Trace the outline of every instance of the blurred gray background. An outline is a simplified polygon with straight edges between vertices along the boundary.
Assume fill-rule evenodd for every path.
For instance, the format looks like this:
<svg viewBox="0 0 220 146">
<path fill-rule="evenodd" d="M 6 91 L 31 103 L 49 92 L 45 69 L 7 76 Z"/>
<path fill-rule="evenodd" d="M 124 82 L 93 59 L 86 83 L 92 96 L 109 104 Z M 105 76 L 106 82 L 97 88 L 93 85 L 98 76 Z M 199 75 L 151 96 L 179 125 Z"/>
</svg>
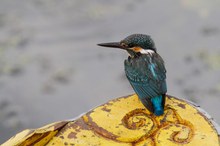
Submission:
<svg viewBox="0 0 220 146">
<path fill-rule="evenodd" d="M 71 119 L 84 112 L 111 99 L 134 93 L 124 75 L 123 61 L 127 57 L 127 53 L 121 50 L 97 47 L 97 43 L 113 41 L 118 41 L 131 34 L 136 33 L 150 34 L 155 41 L 159 54 L 165 59 L 167 71 L 168 94 L 190 100 L 198 104 L 215 118 L 218 123 L 220 122 L 219 106 L 220 100 L 220 79 L 219 75 L 220 71 L 220 8 L 220 0 L 165 0 L 135 0 L 120 1 L 114 0 L 109 1 L 99 0 L 61 0 L 0 0 L 0 143 L 4 142 L 8 138 L 20 131 L 29 128 L 36 128 L 60 120 Z"/>
</svg>

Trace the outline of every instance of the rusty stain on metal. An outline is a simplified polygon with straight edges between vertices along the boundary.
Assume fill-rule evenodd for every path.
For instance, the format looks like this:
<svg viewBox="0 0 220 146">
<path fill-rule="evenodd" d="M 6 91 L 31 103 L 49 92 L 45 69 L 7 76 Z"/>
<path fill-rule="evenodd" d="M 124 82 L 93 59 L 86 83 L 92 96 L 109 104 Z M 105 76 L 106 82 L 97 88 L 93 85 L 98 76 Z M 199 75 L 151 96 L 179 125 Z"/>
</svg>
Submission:
<svg viewBox="0 0 220 146">
<path fill-rule="evenodd" d="M 219 146 L 220 140 L 218 127 L 206 114 L 195 105 L 171 96 L 167 96 L 164 115 L 157 117 L 150 113 L 141 103 L 136 95 L 132 95 L 130 96 L 118 98 L 96 108 L 87 113 L 78 119 L 56 123 L 37 129 L 24 131 L 16 135 L 1 146 L 16 145 L 14 146 L 40 145 L 44 145 L 48 146 L 53 145 L 70 145 L 81 146 L 93 145 L 100 146 L 104 145 L 113 146 L 141 146 L 145 145 L 154 146 L 176 146 L 180 145 L 187 146 L 204 145 Z"/>
<path fill-rule="evenodd" d="M 103 111 L 110 112 L 112 110 L 106 107 L 108 106 L 104 106 L 102 109 Z"/>
<path fill-rule="evenodd" d="M 103 128 L 98 126 L 96 122 L 93 122 L 92 117 L 91 119 L 90 114 L 93 112 L 88 112 L 84 117 L 83 115 L 83 120 L 86 116 L 88 118 L 88 122 L 85 121 L 88 125 L 92 127 L 92 129 L 96 131 L 96 133 L 102 135 L 104 137 L 110 138 L 110 139 L 114 140 L 118 137 L 117 136 Z M 102 120 L 101 118 L 100 121 Z"/>
<path fill-rule="evenodd" d="M 72 133 L 69 133 L 68 137 L 69 139 L 74 138 L 72 139 L 77 138 L 76 135 L 78 133 L 74 132 L 70 132 Z"/>
<path fill-rule="evenodd" d="M 179 104 L 178 105 L 178 106 L 184 109 L 187 108 L 184 106 L 186 105 L 181 103 Z"/>
</svg>

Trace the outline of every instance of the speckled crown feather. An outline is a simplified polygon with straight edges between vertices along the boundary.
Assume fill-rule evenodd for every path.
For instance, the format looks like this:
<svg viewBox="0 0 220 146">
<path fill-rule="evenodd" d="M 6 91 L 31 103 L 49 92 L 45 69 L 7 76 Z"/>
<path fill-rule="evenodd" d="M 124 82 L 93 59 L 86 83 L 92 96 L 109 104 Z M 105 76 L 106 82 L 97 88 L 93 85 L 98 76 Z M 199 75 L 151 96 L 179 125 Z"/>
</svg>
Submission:
<svg viewBox="0 0 220 146">
<path fill-rule="evenodd" d="M 121 43 L 125 43 L 126 44 L 130 47 L 138 46 L 144 49 L 152 49 L 156 50 L 155 44 L 154 42 L 149 35 L 139 34 L 133 34 L 127 37 L 123 40 L 122 39 Z"/>
</svg>

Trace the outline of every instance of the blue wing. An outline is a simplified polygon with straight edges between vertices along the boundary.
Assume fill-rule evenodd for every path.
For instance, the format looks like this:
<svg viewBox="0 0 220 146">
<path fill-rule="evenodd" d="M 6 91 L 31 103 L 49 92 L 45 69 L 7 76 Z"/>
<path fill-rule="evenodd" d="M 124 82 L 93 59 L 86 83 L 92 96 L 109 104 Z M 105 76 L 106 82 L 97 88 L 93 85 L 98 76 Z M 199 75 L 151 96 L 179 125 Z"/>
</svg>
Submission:
<svg viewBox="0 0 220 146">
<path fill-rule="evenodd" d="M 142 102 L 149 110 L 153 112 L 153 107 L 151 102 L 151 98 L 163 95 L 167 92 L 166 79 L 166 71 L 163 60 L 162 59 L 157 53 L 155 53 L 151 55 L 145 54 L 140 56 L 136 58 L 130 58 L 124 62 L 126 75 L 131 85 L 138 96 Z M 164 105 L 165 99 L 163 99 L 163 107 Z"/>
</svg>

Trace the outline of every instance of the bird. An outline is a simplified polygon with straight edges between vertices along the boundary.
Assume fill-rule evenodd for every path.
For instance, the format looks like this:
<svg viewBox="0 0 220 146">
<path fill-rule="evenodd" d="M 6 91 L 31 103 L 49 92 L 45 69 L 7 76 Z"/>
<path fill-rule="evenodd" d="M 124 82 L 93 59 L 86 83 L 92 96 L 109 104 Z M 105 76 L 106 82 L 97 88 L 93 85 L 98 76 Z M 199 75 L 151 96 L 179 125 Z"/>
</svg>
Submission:
<svg viewBox="0 0 220 146">
<path fill-rule="evenodd" d="M 128 58 L 124 60 L 124 66 L 125 74 L 127 78 L 141 102 L 148 110 L 156 116 L 160 116 L 164 114 L 164 109 L 166 97 L 167 90 L 166 77 L 166 70 L 164 62 L 162 58 L 158 53 L 154 42 L 150 35 L 142 34 L 133 34 L 128 36 L 124 39 L 118 42 L 113 42 L 96 44 L 99 46 L 105 47 L 118 48 L 124 50 L 128 52 Z"/>
</svg>

